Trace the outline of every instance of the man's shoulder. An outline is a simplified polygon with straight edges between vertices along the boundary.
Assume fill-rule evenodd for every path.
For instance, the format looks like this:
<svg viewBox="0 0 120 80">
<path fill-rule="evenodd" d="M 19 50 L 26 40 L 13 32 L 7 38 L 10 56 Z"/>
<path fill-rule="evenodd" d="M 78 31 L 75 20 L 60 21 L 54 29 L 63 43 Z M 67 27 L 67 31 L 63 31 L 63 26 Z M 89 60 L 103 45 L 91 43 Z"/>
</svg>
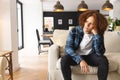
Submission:
<svg viewBox="0 0 120 80">
<path fill-rule="evenodd" d="M 81 26 L 75 26 L 75 29 L 74 27 L 72 31 L 75 32 L 83 32 L 83 30 Z"/>
</svg>

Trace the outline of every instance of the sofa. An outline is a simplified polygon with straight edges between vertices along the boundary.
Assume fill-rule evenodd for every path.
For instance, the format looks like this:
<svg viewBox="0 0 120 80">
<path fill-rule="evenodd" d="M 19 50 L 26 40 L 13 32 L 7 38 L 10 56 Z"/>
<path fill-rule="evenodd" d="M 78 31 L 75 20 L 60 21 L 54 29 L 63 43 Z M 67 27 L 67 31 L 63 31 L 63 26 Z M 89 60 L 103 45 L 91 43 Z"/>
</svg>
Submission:
<svg viewBox="0 0 120 80">
<path fill-rule="evenodd" d="M 61 70 L 60 64 L 61 58 L 65 53 L 64 50 L 66 41 L 69 31 L 70 30 L 61 30 L 56 29 L 53 33 L 53 37 L 50 39 L 53 41 L 53 45 L 51 45 L 48 51 L 48 70 L 49 80 L 64 80 L 62 75 Z M 109 61 L 109 70 L 108 79 L 106 80 L 120 80 L 120 35 L 118 35 L 119 32 L 114 31 L 112 32 L 106 31 L 104 37 L 105 44 L 106 50 L 105 54 Z M 82 73 L 79 66 L 71 66 L 72 74 L 72 80 L 98 80 L 97 77 L 97 67 L 93 67 L 89 66 L 90 71 L 87 73 L 86 74 Z"/>
<path fill-rule="evenodd" d="M 5 57 L 0 57 L 0 80 L 6 80 L 5 75 L 5 70 L 7 66 L 7 61 Z"/>
</svg>

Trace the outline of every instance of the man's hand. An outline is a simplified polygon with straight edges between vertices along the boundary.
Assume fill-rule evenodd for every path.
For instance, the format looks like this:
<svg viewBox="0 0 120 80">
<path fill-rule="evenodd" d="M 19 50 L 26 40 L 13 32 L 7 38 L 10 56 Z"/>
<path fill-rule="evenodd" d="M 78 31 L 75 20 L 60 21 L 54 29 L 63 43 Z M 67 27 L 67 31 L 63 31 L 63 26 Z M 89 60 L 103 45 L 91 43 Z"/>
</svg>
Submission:
<svg viewBox="0 0 120 80">
<path fill-rule="evenodd" d="M 81 71 L 85 73 L 89 72 L 89 68 L 87 63 L 83 60 L 80 62 Z"/>
<path fill-rule="evenodd" d="M 97 33 L 97 29 L 96 28 L 92 29 L 91 33 L 92 32 L 95 36 Z"/>
</svg>

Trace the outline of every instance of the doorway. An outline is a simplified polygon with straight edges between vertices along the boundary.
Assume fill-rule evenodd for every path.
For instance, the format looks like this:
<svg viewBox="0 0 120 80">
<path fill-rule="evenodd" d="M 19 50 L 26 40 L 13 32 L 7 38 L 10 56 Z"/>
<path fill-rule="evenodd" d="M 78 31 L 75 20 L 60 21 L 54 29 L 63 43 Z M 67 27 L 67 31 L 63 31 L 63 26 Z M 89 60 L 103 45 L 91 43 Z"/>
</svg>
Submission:
<svg viewBox="0 0 120 80">
<path fill-rule="evenodd" d="M 17 0 L 17 9 L 18 23 L 18 30 L 17 28 L 18 36 L 18 50 L 23 49 L 24 48 L 24 44 L 23 33 L 23 6 L 21 2 Z"/>
</svg>

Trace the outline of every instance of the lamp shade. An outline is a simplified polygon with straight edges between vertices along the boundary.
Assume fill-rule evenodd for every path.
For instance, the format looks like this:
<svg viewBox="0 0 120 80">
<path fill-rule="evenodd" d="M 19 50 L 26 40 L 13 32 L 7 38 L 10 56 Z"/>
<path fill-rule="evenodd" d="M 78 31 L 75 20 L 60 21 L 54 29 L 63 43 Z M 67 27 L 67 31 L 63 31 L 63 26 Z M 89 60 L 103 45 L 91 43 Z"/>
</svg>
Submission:
<svg viewBox="0 0 120 80">
<path fill-rule="evenodd" d="M 57 2 L 54 6 L 54 11 L 59 12 L 60 12 L 64 11 L 64 7 L 63 6 L 60 2 L 61 1 L 57 1 Z"/>
<path fill-rule="evenodd" d="M 88 8 L 87 4 L 83 1 L 81 1 L 81 2 L 78 6 L 78 11 L 84 11 L 88 10 Z"/>
<path fill-rule="evenodd" d="M 102 9 L 103 10 L 112 10 L 113 9 L 113 5 L 108 1 L 110 0 L 107 0 L 105 4 L 103 4 Z"/>
</svg>

